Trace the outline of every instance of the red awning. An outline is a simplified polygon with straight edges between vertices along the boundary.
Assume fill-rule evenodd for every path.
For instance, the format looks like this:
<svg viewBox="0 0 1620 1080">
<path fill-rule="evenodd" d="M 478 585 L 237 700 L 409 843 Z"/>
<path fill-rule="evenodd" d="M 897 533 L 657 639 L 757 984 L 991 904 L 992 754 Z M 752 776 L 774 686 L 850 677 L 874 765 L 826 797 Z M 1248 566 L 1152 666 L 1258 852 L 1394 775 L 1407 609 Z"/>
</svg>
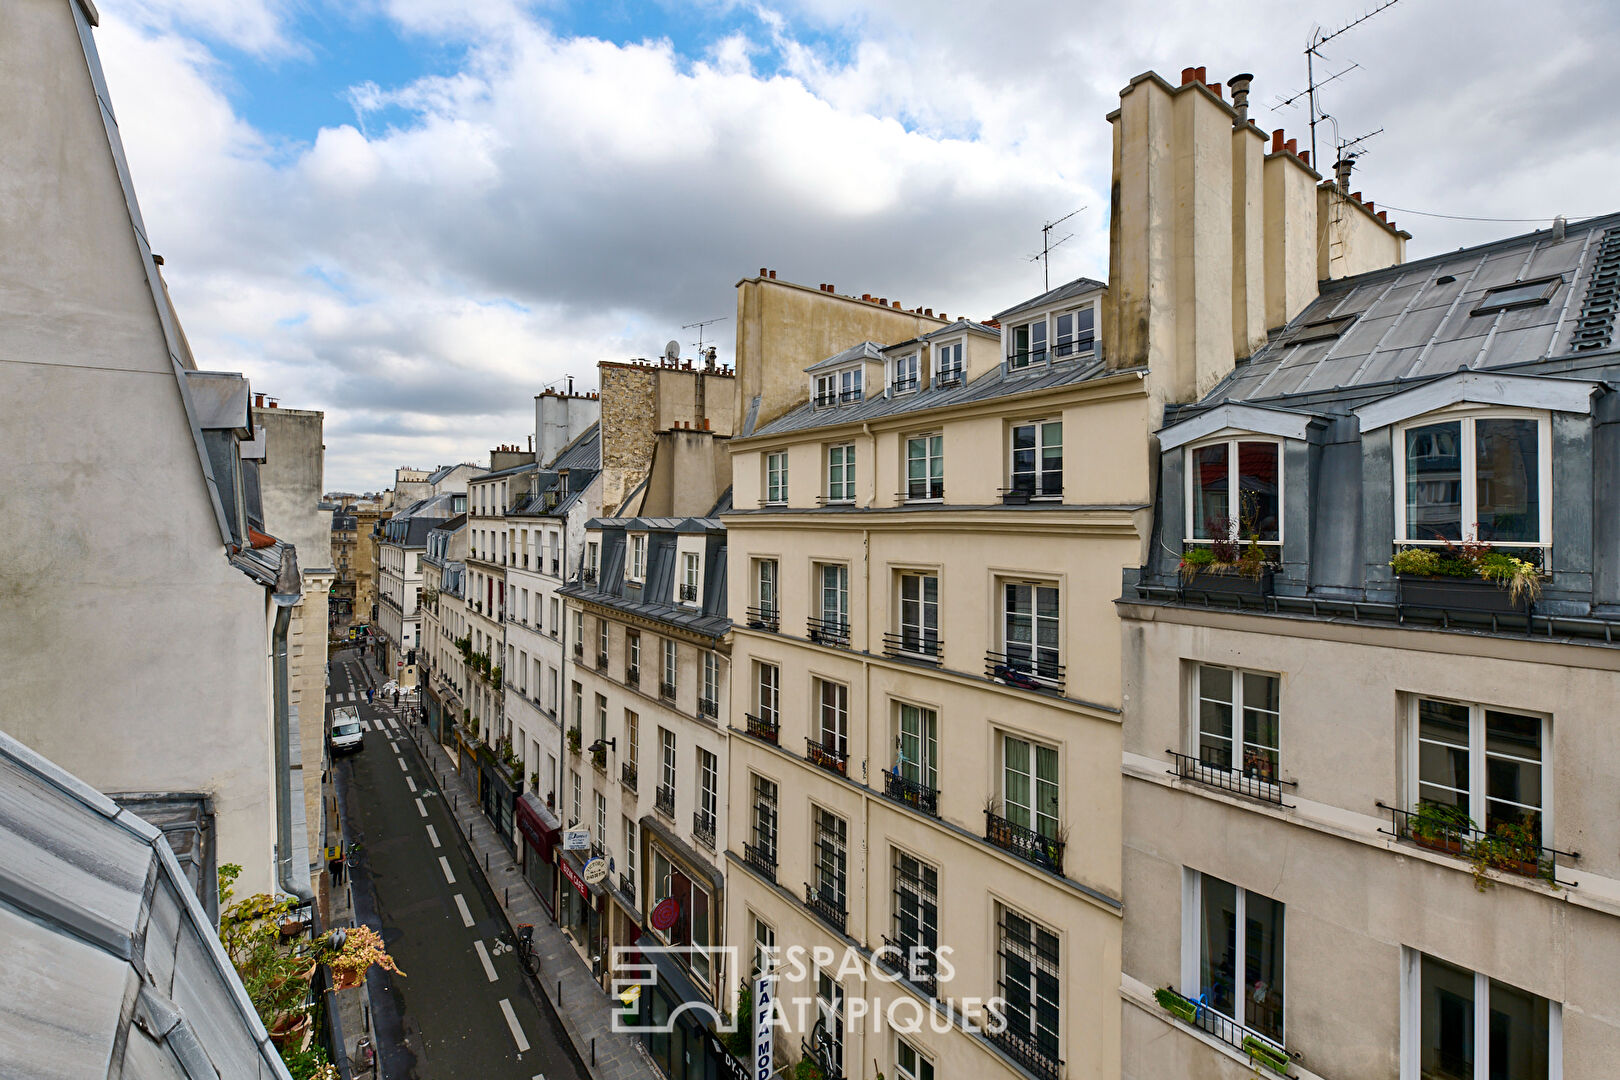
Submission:
<svg viewBox="0 0 1620 1080">
<path fill-rule="evenodd" d="M 560 838 L 560 821 L 531 793 L 525 793 L 516 803 L 516 824 L 530 844 L 544 860 L 551 860 L 553 848 Z"/>
</svg>

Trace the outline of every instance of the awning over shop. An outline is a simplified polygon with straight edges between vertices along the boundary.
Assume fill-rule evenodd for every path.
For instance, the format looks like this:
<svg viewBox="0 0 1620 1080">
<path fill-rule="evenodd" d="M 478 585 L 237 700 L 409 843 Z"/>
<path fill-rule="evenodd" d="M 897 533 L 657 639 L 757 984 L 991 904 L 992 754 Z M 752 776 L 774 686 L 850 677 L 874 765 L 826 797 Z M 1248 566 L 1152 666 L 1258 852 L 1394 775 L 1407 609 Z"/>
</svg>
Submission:
<svg viewBox="0 0 1620 1080">
<path fill-rule="evenodd" d="M 517 825 L 532 847 L 546 860 L 551 859 L 553 849 L 560 837 L 560 822 L 533 793 L 525 793 L 515 804 Z"/>
</svg>

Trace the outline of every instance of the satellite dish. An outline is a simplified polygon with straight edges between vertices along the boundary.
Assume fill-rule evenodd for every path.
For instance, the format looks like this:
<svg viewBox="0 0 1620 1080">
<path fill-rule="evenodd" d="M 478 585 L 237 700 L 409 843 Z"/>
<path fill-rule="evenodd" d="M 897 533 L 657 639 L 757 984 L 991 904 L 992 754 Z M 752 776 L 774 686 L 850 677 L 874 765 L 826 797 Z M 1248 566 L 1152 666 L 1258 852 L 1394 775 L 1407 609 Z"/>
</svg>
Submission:
<svg viewBox="0 0 1620 1080">
<path fill-rule="evenodd" d="M 678 341 L 673 339 L 667 342 L 664 353 L 665 359 L 672 363 L 678 362 L 680 354 L 680 345 Z"/>
</svg>

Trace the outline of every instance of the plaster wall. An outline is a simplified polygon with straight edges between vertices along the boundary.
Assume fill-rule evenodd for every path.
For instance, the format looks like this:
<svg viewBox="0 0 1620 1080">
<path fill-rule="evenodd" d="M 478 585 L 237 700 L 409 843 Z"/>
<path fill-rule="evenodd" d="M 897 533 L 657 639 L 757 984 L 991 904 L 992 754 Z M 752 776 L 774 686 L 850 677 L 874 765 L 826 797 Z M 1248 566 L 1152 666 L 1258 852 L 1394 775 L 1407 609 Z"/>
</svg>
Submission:
<svg viewBox="0 0 1620 1080">
<path fill-rule="evenodd" d="M 1348 196 L 1334 184 L 1321 184 L 1316 190 L 1319 241 L 1318 246 L 1317 275 L 1323 280 L 1340 279 L 1404 262 L 1405 236 L 1379 219 L 1367 205 Z"/>
<path fill-rule="evenodd" d="M 1265 326 L 1272 330 L 1285 325 L 1317 297 L 1317 216 L 1315 208 L 1315 174 L 1295 155 L 1282 150 L 1267 155 L 1263 166 L 1264 212 Z"/>
</svg>

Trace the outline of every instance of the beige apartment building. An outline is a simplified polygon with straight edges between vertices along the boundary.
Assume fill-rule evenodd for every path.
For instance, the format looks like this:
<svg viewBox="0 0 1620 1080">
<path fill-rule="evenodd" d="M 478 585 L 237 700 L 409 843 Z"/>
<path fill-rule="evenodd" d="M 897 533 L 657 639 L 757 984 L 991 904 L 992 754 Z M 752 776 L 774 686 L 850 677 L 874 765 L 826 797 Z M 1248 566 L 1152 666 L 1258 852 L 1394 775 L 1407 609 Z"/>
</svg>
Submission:
<svg viewBox="0 0 1620 1080">
<path fill-rule="evenodd" d="M 838 960 L 780 972 L 794 1038 L 778 1038 L 778 1061 L 810 1055 L 836 1075 L 1066 1077 L 1118 1076 L 1118 961 L 1121 937 L 1120 795 L 1111 762 L 1120 745 L 1120 660 L 1115 573 L 1140 559 L 1139 517 L 1149 498 L 1146 432 L 1151 398 L 1144 372 L 1113 367 L 1098 335 L 1109 309 L 1104 285 L 1082 278 L 1000 313 L 997 324 L 908 313 L 912 326 L 866 328 L 871 338 L 800 354 L 739 330 L 739 379 L 777 390 L 776 404 L 733 442 L 733 510 L 727 516 L 735 688 L 730 713 L 727 939 L 750 955 L 759 946 L 831 949 Z M 758 279 L 743 284 L 740 313 L 794 285 Z M 1005 1029 L 974 1004 L 996 996 L 1009 1002 Z M 872 310 L 872 302 L 822 292 L 821 305 Z M 864 976 L 839 969 L 847 949 L 870 965 Z M 930 1013 L 944 1022 L 893 1030 Z"/>
<path fill-rule="evenodd" d="M 1620 611 L 1620 508 L 1613 493 L 1613 296 L 1620 267 L 1620 216 L 1590 219 L 1406 264 L 1403 234 L 1351 189 L 1349 162 L 1324 181 L 1277 131 L 1270 142 L 1246 120 L 1247 76 L 1232 80 L 1233 105 L 1193 70 L 1176 86 L 1146 74 L 1124 89 L 1115 122 L 1112 295 L 1123 362 L 1182 365 L 1155 419 L 1153 536 L 1124 585 L 1124 1077 L 1236 1080 L 1257 1075 L 1392 1080 L 1582 1080 L 1616 1075 L 1620 1027 L 1609 993 L 1620 952 L 1620 845 L 1610 707 L 1620 689 L 1613 620 Z M 1200 191 L 1165 215 L 1148 195 Z M 1257 202 L 1242 178 L 1262 175 Z"/>
</svg>

